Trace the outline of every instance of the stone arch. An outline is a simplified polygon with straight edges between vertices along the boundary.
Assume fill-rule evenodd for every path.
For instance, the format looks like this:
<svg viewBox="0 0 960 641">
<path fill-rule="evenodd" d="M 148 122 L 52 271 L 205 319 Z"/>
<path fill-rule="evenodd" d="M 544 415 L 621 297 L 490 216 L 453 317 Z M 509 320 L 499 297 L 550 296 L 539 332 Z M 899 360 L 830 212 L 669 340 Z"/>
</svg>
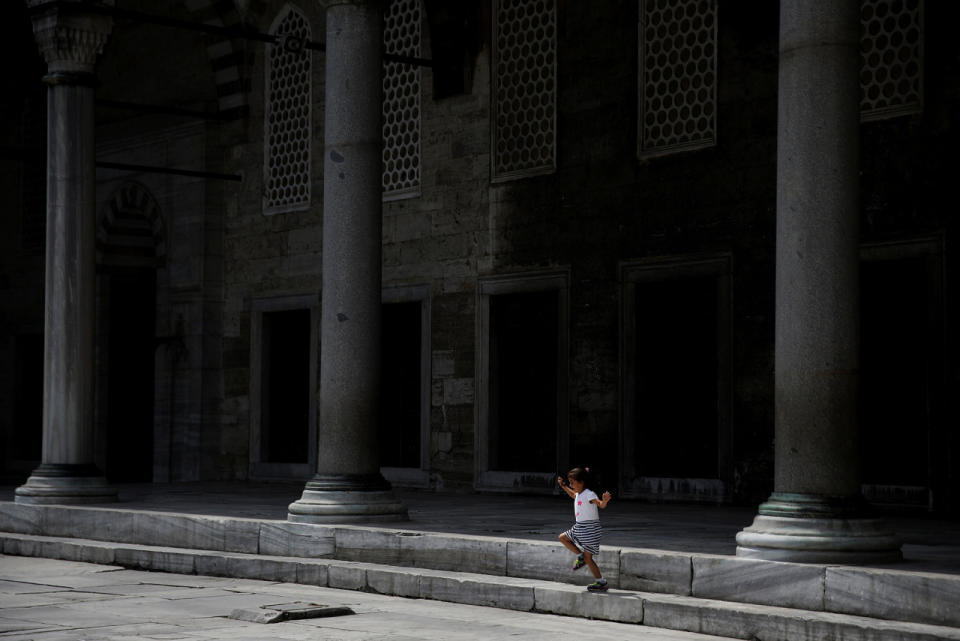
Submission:
<svg viewBox="0 0 960 641">
<path fill-rule="evenodd" d="M 103 265 L 157 268 L 165 265 L 166 255 L 165 229 L 159 206 L 150 191 L 142 185 L 133 181 L 127 181 L 116 189 L 99 220 L 97 231 L 97 263 Z"/>
</svg>

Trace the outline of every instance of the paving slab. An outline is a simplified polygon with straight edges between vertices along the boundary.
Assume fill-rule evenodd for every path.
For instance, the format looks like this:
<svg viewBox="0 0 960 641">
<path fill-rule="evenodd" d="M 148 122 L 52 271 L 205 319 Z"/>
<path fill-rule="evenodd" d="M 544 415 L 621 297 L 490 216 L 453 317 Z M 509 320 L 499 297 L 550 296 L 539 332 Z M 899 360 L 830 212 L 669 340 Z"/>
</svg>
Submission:
<svg viewBox="0 0 960 641">
<path fill-rule="evenodd" d="M 575 556 L 558 542 L 511 541 L 507 542 L 507 575 L 515 577 L 534 578 L 560 582 L 581 584 L 590 582 L 592 578 L 586 566 L 575 572 L 572 568 Z M 619 548 L 603 547 L 596 560 L 603 576 L 613 585 L 619 585 Z"/>
<path fill-rule="evenodd" d="M 826 568 L 818 565 L 761 561 L 750 559 L 709 555 L 693 555 L 692 560 L 692 596 L 703 598 L 771 605 L 817 611 L 824 609 L 824 587 Z"/>
<path fill-rule="evenodd" d="M 56 586 L 41 582 L 32 582 L 0 579 L 0 594 L 6 594 L 4 595 L 15 594 L 46 593 L 60 589 L 62 586 Z M 37 577 L 36 581 L 44 581 L 46 577 Z M 15 557 L 5 557 L 8 558 L 17 558 Z"/>
<path fill-rule="evenodd" d="M 126 570 L 120 566 L 98 565 L 93 565 L 89 563 L 50 559 L 46 558 L 26 558 L 18 556 L 8 556 L 2 558 L 3 566 L 3 578 L 8 579 L 27 578 L 31 583 L 49 577 L 79 576 L 90 577 Z M 124 571 L 125 576 L 133 576 L 134 572 Z"/>
<path fill-rule="evenodd" d="M 529 611 L 535 609 L 534 582 L 507 578 L 507 577 L 490 580 L 481 578 L 482 575 L 457 574 L 451 575 L 427 574 L 420 577 L 421 598 L 475 605 L 486 606 L 512 610 Z"/>
<path fill-rule="evenodd" d="M 119 540 L 133 536 L 136 532 L 135 521 L 142 517 L 138 511 L 117 512 L 107 509 L 92 508 L 73 512 L 70 520 L 66 521 L 56 518 L 56 507 L 44 506 L 38 506 L 43 516 L 42 526 L 43 532 L 49 536 L 63 536 L 96 539 Z M 140 531 L 140 535 L 148 535 L 151 533 Z"/>
<path fill-rule="evenodd" d="M 133 539 L 148 545 L 225 550 L 225 520 L 221 518 L 200 517 L 188 514 L 140 511 L 133 514 L 132 533 Z M 81 538 L 100 538 L 95 536 L 86 535 Z"/>
<path fill-rule="evenodd" d="M 154 596 L 133 596 L 117 601 L 119 608 L 126 613 L 150 620 L 172 620 L 182 623 L 198 619 L 221 617 L 228 617 L 234 609 L 257 608 L 276 600 L 252 593 L 225 593 L 214 595 L 199 595 L 188 598 L 170 599 Z M 81 611 L 92 609 L 77 606 L 76 610 Z"/>
<path fill-rule="evenodd" d="M 308 586 L 222 578 L 197 591 L 198 598 L 164 599 L 151 592 L 136 595 L 136 591 L 154 586 L 140 582 L 145 572 L 120 570 L 117 578 L 134 592 L 130 596 L 107 599 L 112 606 L 75 604 L 68 608 L 37 603 L 30 619 L 18 619 L 8 615 L 23 608 L 4 608 L 0 598 L 0 632 L 5 640 L 67 641 L 145 638 L 160 640 L 249 639 L 279 641 L 334 640 L 415 639 L 419 641 L 448 641 L 517 638 L 536 641 L 572 637 L 585 640 L 623 641 L 720 641 L 718 637 L 674 632 L 633 625 L 479 607 Z M 329 604 L 352 608 L 357 614 L 333 619 L 314 619 L 265 624 L 230 620 L 220 614 L 226 606 L 287 603 L 295 601 Z M 37 561 L 37 572 L 45 575 L 60 562 L 46 559 L 14 559 L 0 556 L 0 574 L 9 566 L 22 578 L 28 578 L 29 566 L 21 561 Z M 195 576 L 162 575 L 169 583 L 190 583 Z M 75 574 L 83 569 L 73 564 L 70 571 Z M 68 614 L 74 615 L 69 624 L 64 620 Z M 98 566 L 90 566 L 92 575 Z"/>
<path fill-rule="evenodd" d="M 648 550 L 626 549 L 620 551 L 620 569 L 619 584 L 621 588 L 638 591 L 655 592 L 684 595 L 690 595 L 692 588 L 692 554 L 658 550 Z"/>
<path fill-rule="evenodd" d="M 39 506 L 17 504 L 12 502 L 12 491 L 9 498 L 3 499 L 9 501 L 4 507 L 4 516 L 7 531 L 28 534 L 40 534 L 43 530 L 43 517 L 44 513 L 42 509 L 38 509 Z"/>
<path fill-rule="evenodd" d="M 29 632 L 33 633 L 42 632 L 46 630 L 55 630 L 56 628 L 37 624 L 39 622 L 4 616 L 0 611 L 0 634 L 5 635 L 5 638 L 9 638 L 6 635 L 18 632 Z"/>
<path fill-rule="evenodd" d="M 147 622 L 124 625 L 114 625 L 52 628 L 35 630 L 27 633 L 4 635 L 4 641 L 128 641 L 134 638 L 156 640 L 162 639 L 179 640 L 191 637 L 185 637 L 186 629 L 177 625 Z"/>
<path fill-rule="evenodd" d="M 38 605 L 60 605 L 83 601 L 105 601 L 121 595 L 117 594 L 90 592 L 84 592 L 68 590 L 61 590 L 50 592 L 22 594 L 14 594 L 6 593 L 0 590 L 0 609 L 22 607 L 34 607 Z"/>
<path fill-rule="evenodd" d="M 825 597 L 829 606 L 835 609 L 862 615 L 896 620 L 908 615 L 914 620 L 943 625 L 960 626 L 960 584 L 951 577 L 929 573 L 907 573 L 894 570 L 862 569 L 855 571 L 849 568 L 831 567 L 826 569 L 825 584 Z"/>
<path fill-rule="evenodd" d="M 329 582 L 329 574 L 328 565 L 315 562 L 306 561 L 302 562 L 298 562 L 296 568 L 296 583 L 310 585 L 326 586 Z"/>
<path fill-rule="evenodd" d="M 244 621 L 267 624 L 295 620 L 347 616 L 355 614 L 353 610 L 345 606 L 331 606 L 323 604 L 299 602 L 262 605 L 257 608 L 237 608 L 230 613 L 229 618 Z"/>
<path fill-rule="evenodd" d="M 36 607 L 32 606 L 22 607 L 2 608 L 2 616 L 21 621 L 29 621 L 46 626 L 53 625 L 65 627 L 88 627 L 104 625 L 123 625 L 136 622 L 138 617 L 123 615 L 118 608 L 105 608 L 99 602 L 94 609 L 84 608 L 80 602 L 68 605 L 60 604 Z"/>
<path fill-rule="evenodd" d="M 334 533 L 318 533 L 316 527 L 306 524 L 272 521 L 261 523 L 259 531 L 259 553 L 270 555 L 293 556 L 305 558 L 320 558 L 333 556 L 336 549 L 336 538 Z"/>
<path fill-rule="evenodd" d="M 412 533 L 400 537 L 400 558 L 405 565 L 497 575 L 507 575 L 507 541 L 477 536 L 464 535 L 455 539 L 435 533 Z"/>
<path fill-rule="evenodd" d="M 44 582 L 36 586 L 43 589 L 32 590 L 36 592 L 47 592 L 60 589 L 92 589 L 101 585 L 109 584 L 110 581 L 94 575 L 66 575 L 62 577 L 56 577 L 44 576 L 37 578 Z M 1 557 L 2 558 L 11 558 L 6 556 Z"/>
<path fill-rule="evenodd" d="M 382 568 L 374 569 L 369 567 L 366 571 L 365 589 L 378 593 L 413 598 L 420 598 L 423 593 L 421 582 L 421 576 L 417 574 Z"/>
<path fill-rule="evenodd" d="M 535 597 L 536 609 L 540 611 L 570 616 L 582 616 L 625 623 L 642 623 L 644 618 L 643 599 L 637 593 L 612 591 L 602 594 L 587 593 L 581 588 L 570 586 L 563 586 L 563 588 L 555 589 L 535 588 Z"/>
</svg>

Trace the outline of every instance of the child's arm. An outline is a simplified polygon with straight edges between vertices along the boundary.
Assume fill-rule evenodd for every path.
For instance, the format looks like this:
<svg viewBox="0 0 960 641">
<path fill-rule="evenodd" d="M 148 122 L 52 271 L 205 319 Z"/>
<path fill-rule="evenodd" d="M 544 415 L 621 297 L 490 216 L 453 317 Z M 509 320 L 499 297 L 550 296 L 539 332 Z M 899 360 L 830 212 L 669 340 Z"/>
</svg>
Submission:
<svg viewBox="0 0 960 641">
<path fill-rule="evenodd" d="M 612 498 L 612 495 L 608 492 L 604 492 L 602 496 L 602 500 L 598 499 L 594 499 L 589 502 L 595 504 L 602 509 L 606 507 L 608 503 Z"/>
<path fill-rule="evenodd" d="M 558 486 L 571 498 L 575 497 L 576 493 L 572 491 L 572 489 L 563 484 L 563 477 L 557 476 L 557 482 Z"/>
</svg>

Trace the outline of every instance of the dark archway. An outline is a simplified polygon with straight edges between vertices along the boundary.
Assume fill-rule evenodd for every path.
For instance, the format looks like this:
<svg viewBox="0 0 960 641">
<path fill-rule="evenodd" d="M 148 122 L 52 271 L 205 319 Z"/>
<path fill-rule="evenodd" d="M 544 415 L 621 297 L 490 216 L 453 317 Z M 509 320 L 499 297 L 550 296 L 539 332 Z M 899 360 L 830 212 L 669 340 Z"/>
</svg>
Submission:
<svg viewBox="0 0 960 641">
<path fill-rule="evenodd" d="M 155 375 L 157 270 L 164 262 L 163 224 L 157 204 L 145 187 L 129 181 L 117 189 L 100 221 L 97 240 L 101 328 L 98 343 L 101 425 L 105 438 L 105 473 L 110 482 L 148 482 L 153 480 L 154 460 Z"/>
</svg>

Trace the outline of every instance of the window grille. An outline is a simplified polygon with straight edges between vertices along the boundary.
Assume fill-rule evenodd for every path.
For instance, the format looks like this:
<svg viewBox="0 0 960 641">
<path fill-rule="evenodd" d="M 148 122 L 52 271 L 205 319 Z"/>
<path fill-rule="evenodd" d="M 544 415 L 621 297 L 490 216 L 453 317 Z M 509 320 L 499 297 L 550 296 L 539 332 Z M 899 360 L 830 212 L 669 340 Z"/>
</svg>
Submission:
<svg viewBox="0 0 960 641">
<path fill-rule="evenodd" d="M 311 195 L 311 54 L 298 47 L 286 47 L 281 44 L 268 48 L 267 61 L 265 124 L 265 158 L 264 213 L 271 214 L 305 209 L 309 207 Z M 309 24 L 304 15 L 294 8 L 289 7 L 282 10 L 271 30 L 273 34 L 288 37 L 291 43 L 300 39 L 309 40 L 311 36 Z"/>
<path fill-rule="evenodd" d="M 922 21 L 922 0 L 864 0 L 861 5 L 861 47 L 862 59 L 860 79 L 861 89 L 861 120 L 866 121 L 883 119 L 922 111 L 922 54 L 923 44 Z"/>
<path fill-rule="evenodd" d="M 494 4 L 493 29 L 493 78 L 492 175 L 495 182 L 526 176 L 553 172 L 556 166 L 556 39 L 557 9 L 556 0 L 497 0 Z"/>
<path fill-rule="evenodd" d="M 418 196 L 420 188 L 421 82 L 420 66 L 395 62 L 385 62 L 383 84 L 383 164 L 382 185 L 384 201 Z M 388 53 L 421 57 L 421 0 L 392 0 L 385 16 L 384 41 L 385 49 Z"/>
<path fill-rule="evenodd" d="M 715 0 L 639 0 L 638 46 L 639 50 L 638 78 L 639 95 L 638 156 L 645 157 L 715 145 L 716 117 L 717 20 Z"/>
</svg>

